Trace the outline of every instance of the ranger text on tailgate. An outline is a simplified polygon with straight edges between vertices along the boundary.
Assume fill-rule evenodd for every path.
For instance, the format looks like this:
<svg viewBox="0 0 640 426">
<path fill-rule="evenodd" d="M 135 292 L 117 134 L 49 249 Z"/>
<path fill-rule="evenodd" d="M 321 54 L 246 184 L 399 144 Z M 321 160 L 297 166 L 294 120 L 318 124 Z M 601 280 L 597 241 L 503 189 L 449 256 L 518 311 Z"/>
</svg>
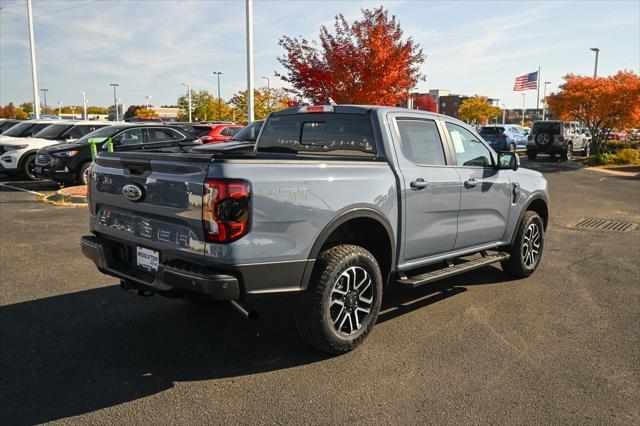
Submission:
<svg viewBox="0 0 640 426">
<path fill-rule="evenodd" d="M 521 278 L 531 275 L 540 263 L 548 217 L 548 184 L 540 173 L 520 168 L 517 154 L 509 152 L 496 153 L 471 127 L 448 116 L 394 107 L 328 105 L 285 109 L 269 116 L 253 149 L 236 151 L 204 146 L 188 153 L 128 152 L 99 154 L 90 172 L 89 195 L 91 236 L 82 237 L 82 251 L 105 273 L 119 278 L 123 288 L 145 294 L 155 293 L 171 297 L 198 295 L 230 302 L 250 319 L 258 314 L 250 307 L 253 299 L 262 294 L 277 299 L 281 293 L 298 293 L 303 301 L 291 307 L 302 339 L 329 353 L 347 352 L 361 343 L 372 330 L 380 309 L 383 294 L 391 285 L 415 287 L 498 262 L 509 276 Z"/>
</svg>

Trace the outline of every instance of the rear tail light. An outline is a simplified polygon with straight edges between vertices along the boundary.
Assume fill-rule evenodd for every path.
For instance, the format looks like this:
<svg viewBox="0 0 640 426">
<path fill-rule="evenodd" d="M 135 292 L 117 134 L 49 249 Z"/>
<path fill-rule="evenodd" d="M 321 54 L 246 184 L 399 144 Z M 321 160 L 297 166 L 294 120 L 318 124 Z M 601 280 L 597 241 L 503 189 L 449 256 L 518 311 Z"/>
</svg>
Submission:
<svg viewBox="0 0 640 426">
<path fill-rule="evenodd" d="M 300 108 L 299 108 L 298 112 L 301 113 L 307 113 L 328 112 L 334 112 L 334 110 L 333 106 L 329 105 L 322 105 L 318 106 L 304 106 Z"/>
<path fill-rule="evenodd" d="M 203 199 L 202 216 L 204 230 L 207 242 L 228 243 L 236 240 L 247 234 L 250 224 L 250 184 L 242 180 L 228 180 L 213 179 L 205 181 Z"/>
</svg>

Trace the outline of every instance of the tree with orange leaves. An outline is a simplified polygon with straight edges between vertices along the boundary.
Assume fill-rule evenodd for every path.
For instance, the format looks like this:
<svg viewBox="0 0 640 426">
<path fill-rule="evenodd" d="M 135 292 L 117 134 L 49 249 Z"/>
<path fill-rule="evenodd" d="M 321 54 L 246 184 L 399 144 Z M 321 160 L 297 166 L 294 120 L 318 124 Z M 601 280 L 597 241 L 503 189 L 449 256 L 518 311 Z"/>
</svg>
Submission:
<svg viewBox="0 0 640 426">
<path fill-rule="evenodd" d="M 564 77 L 565 82 L 560 88 L 560 92 L 552 94 L 546 98 L 549 108 L 558 118 L 565 120 L 576 120 L 584 124 L 589 130 L 592 136 L 592 151 L 602 153 L 603 142 L 608 139 L 612 130 L 640 127 L 640 77 L 633 72 L 625 71 L 620 71 L 616 74 L 608 77 L 588 77 L 569 74 Z"/>
<path fill-rule="evenodd" d="M 320 46 L 306 40 L 283 36 L 279 43 L 286 51 L 285 55 L 277 58 L 287 71 L 281 78 L 292 85 L 294 94 L 316 102 L 326 102 L 330 99 L 340 104 L 362 104 L 395 105 L 406 100 L 411 89 L 424 78 L 419 69 L 425 57 L 418 45 L 411 38 L 403 39 L 403 33 L 395 16 L 389 17 L 387 11 L 382 7 L 371 10 L 362 9 L 363 18 L 350 25 L 341 13 L 335 19 L 335 34 L 330 33 L 324 25 L 320 29 Z"/>
<path fill-rule="evenodd" d="M 415 109 L 424 111 L 437 112 L 437 105 L 435 101 L 432 96 L 426 94 L 416 97 L 414 100 L 413 105 Z"/>
</svg>

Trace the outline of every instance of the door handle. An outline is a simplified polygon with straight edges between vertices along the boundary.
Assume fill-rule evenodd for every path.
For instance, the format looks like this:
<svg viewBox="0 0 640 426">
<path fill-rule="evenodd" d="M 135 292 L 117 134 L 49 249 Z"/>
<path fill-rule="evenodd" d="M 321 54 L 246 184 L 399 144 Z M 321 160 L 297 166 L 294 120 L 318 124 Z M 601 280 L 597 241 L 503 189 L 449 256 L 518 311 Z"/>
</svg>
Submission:
<svg viewBox="0 0 640 426">
<path fill-rule="evenodd" d="M 465 188 L 473 188 L 477 185 L 477 181 L 473 178 L 468 178 L 464 183 Z"/>
<path fill-rule="evenodd" d="M 413 181 L 410 183 L 410 187 L 415 190 L 420 190 L 426 188 L 429 184 L 430 183 L 421 178 L 416 179 L 418 180 Z"/>
</svg>

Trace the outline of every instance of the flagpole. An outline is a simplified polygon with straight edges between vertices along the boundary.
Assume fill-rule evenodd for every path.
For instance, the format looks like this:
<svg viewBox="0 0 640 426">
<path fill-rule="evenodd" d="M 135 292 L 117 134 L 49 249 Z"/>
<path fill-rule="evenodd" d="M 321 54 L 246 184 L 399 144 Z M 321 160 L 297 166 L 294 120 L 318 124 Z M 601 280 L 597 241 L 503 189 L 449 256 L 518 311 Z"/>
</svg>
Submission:
<svg viewBox="0 0 640 426">
<path fill-rule="evenodd" d="M 538 68 L 537 79 L 538 77 L 537 84 L 537 94 L 536 113 L 536 117 L 539 118 L 539 110 L 540 90 L 540 65 Z"/>
</svg>

